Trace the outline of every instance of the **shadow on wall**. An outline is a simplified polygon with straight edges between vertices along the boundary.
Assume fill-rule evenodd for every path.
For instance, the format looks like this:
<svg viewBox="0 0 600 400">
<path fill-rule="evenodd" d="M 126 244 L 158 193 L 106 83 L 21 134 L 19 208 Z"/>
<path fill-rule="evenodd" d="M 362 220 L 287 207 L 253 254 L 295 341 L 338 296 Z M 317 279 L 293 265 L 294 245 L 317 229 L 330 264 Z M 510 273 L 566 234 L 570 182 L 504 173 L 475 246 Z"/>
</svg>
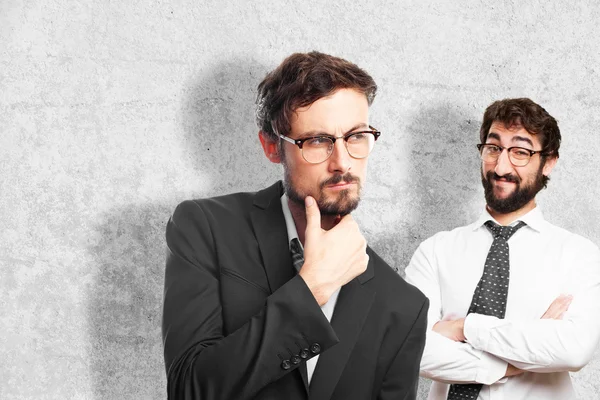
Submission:
<svg viewBox="0 0 600 400">
<path fill-rule="evenodd" d="M 429 108 L 421 109 L 407 127 L 408 133 L 411 163 L 410 174 L 414 199 L 412 212 L 416 221 L 409 229 L 407 245 L 409 249 L 406 259 L 401 261 L 402 271 L 408 264 L 412 255 L 421 242 L 439 231 L 448 230 L 471 222 L 470 203 L 480 189 L 479 160 L 477 150 L 479 122 L 469 111 L 451 104 L 443 104 Z M 420 377 L 418 399 L 427 399 L 431 381 Z"/>
<path fill-rule="evenodd" d="M 88 249 L 94 260 L 95 275 L 89 298 L 90 356 L 94 394 L 97 399 L 164 399 L 166 393 L 161 334 L 161 313 L 163 290 L 165 250 L 164 232 L 166 223 L 175 206 L 181 199 L 176 199 L 172 203 L 164 202 L 134 204 L 116 208 L 103 215 L 95 231 L 101 237 L 94 246 Z M 208 189 L 199 188 L 193 197 L 207 197 L 232 191 L 255 190 L 276 179 L 278 175 L 276 167 L 270 170 L 258 144 L 254 114 L 255 88 L 267 69 L 253 63 L 242 60 L 221 65 L 186 85 L 187 89 L 178 118 L 180 137 L 183 153 L 197 172 L 212 180 Z"/>
<path fill-rule="evenodd" d="M 255 62 L 240 61 L 233 63 L 225 63 L 214 69 L 210 76 L 197 82 L 190 82 L 189 86 L 193 88 L 188 94 L 188 98 L 182 109 L 181 122 L 184 129 L 184 143 L 195 169 L 211 177 L 211 196 L 241 191 L 253 191 L 268 186 L 283 175 L 278 169 L 268 162 L 263 153 L 258 138 L 258 130 L 255 120 L 255 110 L 256 88 L 268 71 L 267 67 L 260 65 Z"/>
<path fill-rule="evenodd" d="M 425 239 L 442 230 L 449 230 L 472 222 L 472 200 L 477 197 L 481 187 L 480 178 L 480 162 L 476 145 L 479 141 L 479 120 L 470 111 L 455 105 L 443 104 L 437 106 L 420 110 L 408 126 L 412 162 L 410 174 L 415 198 L 413 213 L 417 222 L 412 228 L 413 250 Z"/>
<path fill-rule="evenodd" d="M 388 227 L 387 234 L 374 237 L 369 242 L 374 249 L 403 275 L 406 267 L 419 244 L 426 239 L 439 231 L 451 229 L 472 222 L 473 199 L 478 197 L 480 192 L 479 161 L 477 150 L 479 122 L 469 110 L 449 104 L 440 104 L 435 106 L 421 108 L 410 120 L 406 127 L 397 128 L 399 132 L 403 131 L 402 145 L 406 150 L 394 149 L 397 157 L 407 157 L 407 181 L 403 183 L 402 188 L 396 188 L 398 199 L 406 208 L 406 214 L 403 218 L 402 227 Z"/>
</svg>

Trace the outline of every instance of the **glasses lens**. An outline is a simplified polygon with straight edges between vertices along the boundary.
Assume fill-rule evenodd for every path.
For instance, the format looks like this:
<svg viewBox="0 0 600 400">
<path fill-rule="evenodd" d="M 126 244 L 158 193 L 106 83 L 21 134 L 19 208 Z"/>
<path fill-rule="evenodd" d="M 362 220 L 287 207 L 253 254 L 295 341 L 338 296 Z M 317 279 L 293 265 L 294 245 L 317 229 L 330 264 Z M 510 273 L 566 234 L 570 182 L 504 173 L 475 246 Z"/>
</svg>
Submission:
<svg viewBox="0 0 600 400">
<path fill-rule="evenodd" d="M 481 146 L 481 157 L 482 161 L 489 163 L 495 162 L 501 154 L 502 150 L 499 146 L 485 144 Z"/>
<path fill-rule="evenodd" d="M 530 159 L 531 155 L 531 153 L 525 149 L 516 148 L 512 148 L 510 152 L 510 158 L 513 165 L 518 166 L 523 166 L 527 165 Z"/>
<path fill-rule="evenodd" d="M 368 132 L 359 132 L 354 134 L 347 136 L 345 141 L 347 149 L 350 155 L 355 158 L 364 158 L 368 156 L 372 150 L 374 146 L 375 140 L 375 136 Z"/>
<path fill-rule="evenodd" d="M 302 148 L 302 154 L 305 160 L 310 163 L 319 163 L 325 161 L 330 155 L 333 149 L 333 141 L 326 137 L 316 137 L 305 141 Z"/>
</svg>

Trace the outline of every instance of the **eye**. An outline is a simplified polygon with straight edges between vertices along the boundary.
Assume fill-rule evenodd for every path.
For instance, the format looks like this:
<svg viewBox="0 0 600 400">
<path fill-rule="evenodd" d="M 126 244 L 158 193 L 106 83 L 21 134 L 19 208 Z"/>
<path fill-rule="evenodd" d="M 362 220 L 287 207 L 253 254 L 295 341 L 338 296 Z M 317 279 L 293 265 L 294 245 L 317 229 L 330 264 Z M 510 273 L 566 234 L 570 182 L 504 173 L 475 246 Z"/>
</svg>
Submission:
<svg viewBox="0 0 600 400">
<path fill-rule="evenodd" d="M 525 149 L 517 148 L 513 148 L 511 151 L 512 155 L 518 158 L 525 158 L 530 157 L 530 152 Z"/>
<path fill-rule="evenodd" d="M 349 144 L 353 144 L 360 143 L 368 141 L 368 133 L 362 132 L 359 132 L 352 134 L 347 137 L 347 141 Z"/>
<path fill-rule="evenodd" d="M 485 146 L 487 152 L 491 154 L 497 154 L 501 153 L 502 149 L 498 146 L 494 145 L 489 145 L 489 144 Z"/>
<path fill-rule="evenodd" d="M 312 147 L 327 147 L 331 145 L 332 143 L 331 139 L 330 139 L 326 137 L 314 137 L 309 139 L 304 142 L 304 145 Z"/>
</svg>

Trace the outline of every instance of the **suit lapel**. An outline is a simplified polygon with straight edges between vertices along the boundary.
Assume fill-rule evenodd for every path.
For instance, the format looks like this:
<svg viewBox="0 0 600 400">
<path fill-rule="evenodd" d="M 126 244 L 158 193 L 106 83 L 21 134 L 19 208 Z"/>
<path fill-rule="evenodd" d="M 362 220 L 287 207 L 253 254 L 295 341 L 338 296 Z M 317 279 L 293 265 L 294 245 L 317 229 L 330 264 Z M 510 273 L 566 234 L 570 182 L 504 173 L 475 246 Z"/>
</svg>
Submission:
<svg viewBox="0 0 600 400">
<path fill-rule="evenodd" d="M 257 193 L 254 202 L 254 207 L 251 213 L 251 218 L 256 238 L 258 242 L 265 272 L 267 277 L 271 293 L 274 292 L 286 282 L 294 277 L 295 272 L 293 268 L 284 216 L 281 206 L 280 198 L 283 193 L 281 184 L 278 182 L 272 186 Z"/>
<path fill-rule="evenodd" d="M 371 260 L 366 272 L 343 287 L 340 292 L 337 301 L 331 323 L 339 339 L 339 343 L 320 355 L 310 385 L 309 399 L 330 399 L 355 345 L 374 300 L 375 293 L 369 285 L 363 285 L 375 275 Z"/>
</svg>

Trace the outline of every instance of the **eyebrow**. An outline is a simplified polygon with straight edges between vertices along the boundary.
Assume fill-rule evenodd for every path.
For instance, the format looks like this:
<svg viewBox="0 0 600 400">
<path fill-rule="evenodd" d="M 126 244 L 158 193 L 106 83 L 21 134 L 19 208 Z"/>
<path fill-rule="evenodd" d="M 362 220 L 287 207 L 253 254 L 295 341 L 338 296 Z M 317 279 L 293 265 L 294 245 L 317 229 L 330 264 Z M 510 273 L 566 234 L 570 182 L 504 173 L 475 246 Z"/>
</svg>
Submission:
<svg viewBox="0 0 600 400">
<path fill-rule="evenodd" d="M 533 143 L 529 138 L 521 136 L 513 136 L 511 140 L 513 142 L 524 142 L 528 144 L 532 147 L 534 147 Z M 494 139 L 500 141 L 501 139 L 499 134 L 494 132 L 490 132 L 488 135 L 489 140 L 490 139 Z"/>
<path fill-rule="evenodd" d="M 310 131 L 306 131 L 299 135 L 298 139 L 309 137 L 320 136 L 326 136 L 333 137 L 334 135 L 329 134 L 329 133 L 318 130 L 312 130 Z M 370 130 L 368 124 L 362 123 L 362 122 L 355 125 L 342 136 L 344 136 L 357 130 L 357 129 L 361 129 Z"/>
</svg>

